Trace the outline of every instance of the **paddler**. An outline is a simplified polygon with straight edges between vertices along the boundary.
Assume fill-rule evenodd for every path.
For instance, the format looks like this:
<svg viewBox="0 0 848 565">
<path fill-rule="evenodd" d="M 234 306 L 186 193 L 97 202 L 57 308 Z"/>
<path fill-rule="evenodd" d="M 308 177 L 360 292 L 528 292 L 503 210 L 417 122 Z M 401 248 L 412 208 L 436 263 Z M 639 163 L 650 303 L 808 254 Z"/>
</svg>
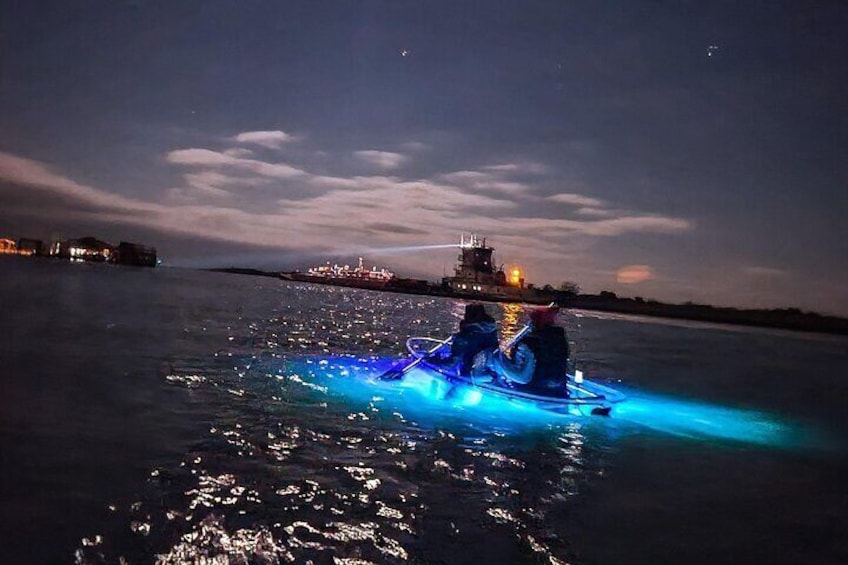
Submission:
<svg viewBox="0 0 848 565">
<path fill-rule="evenodd" d="M 569 350 L 568 340 L 564 328 L 556 323 L 559 308 L 553 306 L 534 309 L 530 314 L 531 330 L 505 354 L 499 352 L 493 357 L 492 366 L 496 374 L 520 390 L 544 395 L 556 392 L 560 395 L 567 395 L 566 378 Z"/>
<path fill-rule="evenodd" d="M 482 352 L 487 354 L 495 350 L 498 346 L 497 326 L 493 317 L 487 313 L 483 304 L 479 303 L 470 303 L 466 305 L 463 319 L 459 322 L 459 331 L 453 335 L 451 343 L 451 352 L 450 359 L 442 362 L 457 362 L 459 373 L 464 376 L 470 375 L 476 356 Z"/>
</svg>

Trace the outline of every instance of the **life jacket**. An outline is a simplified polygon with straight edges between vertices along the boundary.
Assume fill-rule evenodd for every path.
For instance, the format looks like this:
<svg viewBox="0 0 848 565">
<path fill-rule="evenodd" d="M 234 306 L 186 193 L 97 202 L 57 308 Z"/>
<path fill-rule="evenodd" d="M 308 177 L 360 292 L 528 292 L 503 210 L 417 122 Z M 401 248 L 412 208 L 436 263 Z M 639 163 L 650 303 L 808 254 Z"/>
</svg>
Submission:
<svg viewBox="0 0 848 565">
<path fill-rule="evenodd" d="M 484 321 L 471 323 L 461 323 L 459 332 L 455 334 L 451 346 L 451 355 L 460 361 L 460 373 L 465 375 L 469 374 L 475 355 L 481 351 L 492 350 L 498 347 L 497 327 L 494 321 Z"/>
<path fill-rule="evenodd" d="M 554 389 L 564 388 L 568 364 L 569 350 L 567 338 L 563 328 L 555 325 L 547 325 L 539 328 L 535 328 L 520 342 L 526 345 L 531 351 L 535 359 L 533 378 L 527 385 L 521 385 L 522 389 L 532 392 L 544 393 Z"/>
</svg>

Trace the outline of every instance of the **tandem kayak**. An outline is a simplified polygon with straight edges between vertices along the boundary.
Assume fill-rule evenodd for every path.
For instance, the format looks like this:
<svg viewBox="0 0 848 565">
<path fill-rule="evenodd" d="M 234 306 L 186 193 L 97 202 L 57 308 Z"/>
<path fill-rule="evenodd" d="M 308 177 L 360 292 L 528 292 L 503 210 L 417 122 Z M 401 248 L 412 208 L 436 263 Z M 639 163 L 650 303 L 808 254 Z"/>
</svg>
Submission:
<svg viewBox="0 0 848 565">
<path fill-rule="evenodd" d="M 584 379 L 579 371 L 566 375 L 565 388 L 560 388 L 548 394 L 540 394 L 509 385 L 502 380 L 477 376 L 459 374 L 454 366 L 447 366 L 434 361 L 432 354 L 446 343 L 432 338 L 412 337 L 407 342 L 407 348 L 415 360 L 417 367 L 454 385 L 467 386 L 478 390 L 483 394 L 495 396 L 513 401 L 531 404 L 540 409 L 562 414 L 585 414 L 608 415 L 614 405 L 626 400 L 626 395 L 608 386 Z"/>
</svg>

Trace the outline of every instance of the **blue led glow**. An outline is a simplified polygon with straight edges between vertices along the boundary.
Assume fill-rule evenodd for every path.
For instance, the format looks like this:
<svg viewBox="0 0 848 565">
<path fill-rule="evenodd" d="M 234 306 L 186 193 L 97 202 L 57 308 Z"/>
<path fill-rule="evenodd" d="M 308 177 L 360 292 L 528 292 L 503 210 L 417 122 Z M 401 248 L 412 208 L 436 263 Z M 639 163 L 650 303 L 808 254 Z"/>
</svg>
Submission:
<svg viewBox="0 0 848 565">
<path fill-rule="evenodd" d="M 630 422 L 672 435 L 696 439 L 716 439 L 772 446 L 790 446 L 802 443 L 805 435 L 800 428 L 781 421 L 760 411 L 726 407 L 692 400 L 684 400 L 632 390 L 627 390 L 628 401 L 616 406 L 615 415 L 617 420 Z"/>
<path fill-rule="evenodd" d="M 529 427 L 558 425 L 590 413 L 591 407 L 570 407 L 567 413 L 552 412 L 527 402 L 487 393 L 471 386 L 451 384 L 436 373 L 417 368 L 406 373 L 402 379 L 383 381 L 376 378 L 402 360 L 373 357 L 362 358 L 339 356 L 303 358 L 290 362 L 287 371 L 297 373 L 306 380 L 326 388 L 328 395 L 360 400 L 380 409 L 440 425 L 447 419 L 458 419 L 471 424 L 494 424 L 515 431 Z M 762 412 L 720 406 L 713 404 L 667 397 L 634 390 L 623 390 L 628 399 L 613 406 L 611 424 L 621 431 L 631 430 L 636 432 L 642 427 L 679 437 L 747 443 L 765 446 L 792 447 L 810 440 L 811 436 L 799 428 Z"/>
<path fill-rule="evenodd" d="M 454 385 L 436 374 L 417 368 L 406 373 L 402 379 L 386 381 L 378 380 L 378 376 L 393 366 L 397 359 L 338 357 L 313 358 L 290 361 L 287 365 L 287 374 L 297 374 L 305 380 L 325 387 L 329 396 L 337 396 L 369 403 L 389 413 L 398 412 L 409 418 L 440 425 L 447 420 L 456 419 L 472 424 L 494 425 L 511 429 L 544 426 L 560 421 L 567 416 L 540 409 L 528 402 L 517 402 L 498 395 L 485 394 L 480 390 L 468 385 Z"/>
</svg>

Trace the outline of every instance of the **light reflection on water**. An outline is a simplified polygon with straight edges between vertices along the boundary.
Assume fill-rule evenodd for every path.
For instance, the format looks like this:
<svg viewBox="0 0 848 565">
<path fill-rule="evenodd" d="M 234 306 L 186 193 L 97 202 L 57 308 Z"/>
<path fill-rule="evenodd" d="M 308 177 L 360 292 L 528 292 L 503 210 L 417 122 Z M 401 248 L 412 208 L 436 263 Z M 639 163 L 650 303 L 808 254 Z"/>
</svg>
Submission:
<svg viewBox="0 0 848 565">
<path fill-rule="evenodd" d="M 780 420 L 773 416 L 758 411 L 719 406 L 712 404 L 629 390 L 628 401 L 616 407 L 615 419 L 637 424 L 664 433 L 694 439 L 717 439 L 776 447 L 792 447 L 809 446 L 818 440 L 813 432 Z"/>
<path fill-rule="evenodd" d="M 568 490 L 562 490 L 554 475 L 576 476 L 582 464 L 580 457 L 583 439 L 577 423 L 568 427 L 558 439 L 556 471 L 551 467 L 553 488 L 531 496 L 543 495 L 530 507 L 514 475 L 526 472 L 528 464 L 518 455 L 506 455 L 497 435 L 468 440 L 445 430 L 423 430 L 396 413 L 391 416 L 401 425 L 391 430 L 382 420 L 379 428 L 373 427 L 381 409 L 371 404 L 368 409 L 343 415 L 349 425 L 327 433 L 326 428 L 313 429 L 277 422 L 262 436 L 256 432 L 257 421 L 210 429 L 209 445 L 199 454 L 192 454 L 175 469 L 155 470 L 148 483 L 154 495 L 131 508 L 132 529 L 137 535 L 161 541 L 178 537 L 178 541 L 158 554 L 158 563 L 179 563 L 219 555 L 235 559 L 300 562 L 333 558 L 335 562 L 378 563 L 406 561 L 426 525 L 431 496 L 421 498 L 422 485 L 453 493 L 473 494 L 478 515 L 464 511 L 449 523 L 455 537 L 497 526 L 511 528 L 533 552 L 554 562 L 555 556 L 544 540 L 552 535 L 539 525 L 547 507 L 562 503 L 568 495 L 576 493 L 577 479 L 568 483 Z M 97 562 L 85 545 L 79 552 L 81 562 Z M 173 490 L 181 485 L 182 497 Z M 161 505 L 160 497 L 172 503 Z"/>
<path fill-rule="evenodd" d="M 523 324 L 522 316 L 525 308 L 522 305 L 513 303 L 506 303 L 502 305 L 502 317 L 500 327 L 500 334 L 502 343 L 508 342 L 521 328 Z"/>
<path fill-rule="evenodd" d="M 386 353 L 395 354 L 405 338 L 398 326 L 423 335 L 443 336 L 453 330 L 465 307 L 455 302 L 440 319 L 433 320 L 431 299 L 398 300 L 367 292 L 355 297 L 322 287 L 322 307 L 307 317 L 302 306 L 282 305 L 266 320 L 241 320 L 227 329 L 226 343 L 205 362 L 173 360 L 164 378 L 169 384 L 192 391 L 219 408 L 206 437 L 177 465 L 151 470 L 145 490 L 131 505 L 115 504 L 115 530 L 125 520 L 135 542 L 114 533 L 97 533 L 97 544 L 81 543 L 76 555 L 79 563 L 100 563 L 156 555 L 156 563 L 178 563 L 220 559 L 238 562 L 292 562 L 379 563 L 402 562 L 425 555 L 448 561 L 455 548 L 484 534 L 498 539 L 482 552 L 555 562 L 565 558 L 566 542 L 545 520 L 546 513 L 577 493 L 585 477 L 583 424 L 574 421 L 555 426 L 543 420 L 508 421 L 491 409 L 482 419 L 454 404 L 421 410 L 421 400 L 412 396 L 399 404 L 390 387 L 375 392 L 347 373 L 388 368 Z M 316 352 L 326 359 L 345 359 L 344 374 L 328 375 Z M 507 307 L 512 326 L 518 326 L 520 306 Z M 362 361 L 337 355 L 356 351 Z M 315 287 L 294 288 L 308 297 Z M 451 540 L 440 550 L 437 540 Z"/>
<path fill-rule="evenodd" d="M 76 552 L 79 563 L 152 560 L 158 563 L 208 562 L 387 563 L 408 561 L 472 562 L 466 548 L 473 547 L 474 561 L 525 561 L 557 563 L 574 559 L 570 538 L 560 522 L 572 499 L 588 486 L 603 480 L 608 456 L 617 450 L 617 440 L 646 428 L 682 436 L 775 445 L 787 439 L 788 427 L 765 416 L 634 393 L 634 403 L 618 406 L 612 419 L 559 416 L 488 398 L 449 395 L 437 381 L 422 376 L 377 388 L 365 378 L 386 369 L 410 335 L 444 337 L 453 331 L 464 310 L 464 303 L 291 284 L 271 313 L 243 314 L 227 326 L 217 350 L 202 358 L 172 359 L 163 379 L 215 408 L 207 433 L 181 461 L 152 470 L 143 491 L 131 502 L 115 501 L 111 529 L 88 534 Z M 488 306 L 508 337 L 526 322 L 526 309 L 519 305 Z M 207 331 L 188 324 L 187 332 Z"/>
</svg>

